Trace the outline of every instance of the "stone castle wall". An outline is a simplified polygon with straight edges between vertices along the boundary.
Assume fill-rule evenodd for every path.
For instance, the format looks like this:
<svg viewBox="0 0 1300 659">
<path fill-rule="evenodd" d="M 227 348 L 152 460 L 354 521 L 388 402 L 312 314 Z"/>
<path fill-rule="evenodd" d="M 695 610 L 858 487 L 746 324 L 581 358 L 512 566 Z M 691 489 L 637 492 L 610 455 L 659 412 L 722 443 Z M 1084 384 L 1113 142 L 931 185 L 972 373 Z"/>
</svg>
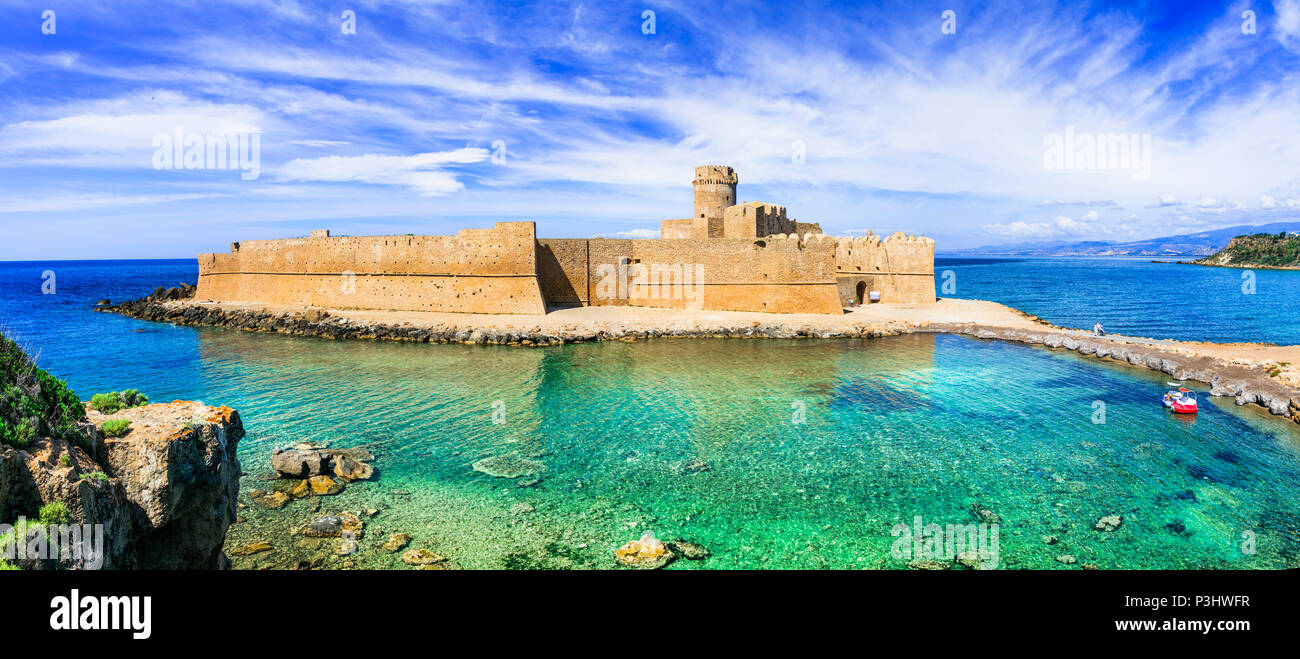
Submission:
<svg viewBox="0 0 1300 659">
<path fill-rule="evenodd" d="M 873 234 L 851 238 L 837 238 L 835 244 L 836 277 L 840 287 L 840 296 L 846 305 L 851 302 L 861 303 L 868 300 L 861 292 L 879 291 L 881 302 L 933 302 L 936 298 L 934 275 L 934 240 L 927 238 L 896 233 L 883 239 Z"/>
<path fill-rule="evenodd" d="M 842 307 L 868 300 L 874 290 L 882 302 L 934 302 L 933 240 L 904 235 L 833 238 L 824 235 L 819 225 L 788 219 L 785 206 L 755 202 L 735 205 L 737 175 L 729 166 L 696 167 L 694 217 L 663 221 L 660 239 L 537 239 L 533 222 L 502 222 L 489 229 L 468 229 L 451 236 L 394 236 L 332 237 L 327 230 L 312 231 L 310 237 L 233 243 L 231 253 L 199 255 L 198 300 L 363 309 L 490 313 L 544 314 L 548 306 L 628 306 L 791 313 L 841 313 Z"/>
<path fill-rule="evenodd" d="M 834 241 L 819 234 L 808 243 L 781 234 L 767 239 L 718 239 L 703 241 L 688 239 L 586 239 L 539 240 L 539 278 L 548 303 L 771 312 L 776 313 L 839 313 L 841 309 L 835 281 Z"/>
<path fill-rule="evenodd" d="M 200 254 L 196 299 L 221 301 L 368 309 L 538 314 L 546 312 L 537 274 L 535 227 L 532 222 L 497 223 L 493 229 L 463 229 L 454 236 L 414 236 L 316 237 L 234 243 L 231 254 Z"/>
</svg>

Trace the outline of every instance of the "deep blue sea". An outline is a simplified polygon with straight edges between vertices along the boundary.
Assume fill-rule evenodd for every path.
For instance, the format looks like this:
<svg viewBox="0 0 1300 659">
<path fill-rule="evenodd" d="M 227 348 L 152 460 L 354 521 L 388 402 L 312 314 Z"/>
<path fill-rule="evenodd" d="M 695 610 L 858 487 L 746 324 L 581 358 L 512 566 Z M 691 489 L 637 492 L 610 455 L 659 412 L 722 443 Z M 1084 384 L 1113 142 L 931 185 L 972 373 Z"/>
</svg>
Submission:
<svg viewBox="0 0 1300 659">
<path fill-rule="evenodd" d="M 1247 270 L 1152 262 L 1148 259 L 1074 258 L 937 258 L 936 283 L 940 297 L 993 300 L 1041 317 L 1057 325 L 1091 330 L 1096 321 L 1112 333 L 1154 338 L 1224 342 L 1265 342 L 1300 345 L 1300 271 Z"/>
<path fill-rule="evenodd" d="M 893 531 L 898 524 L 970 524 L 973 508 L 995 512 L 1000 528 L 999 568 L 1277 568 L 1300 568 L 1300 440 L 1295 425 L 1205 394 L 1197 417 L 1175 417 L 1157 403 L 1166 383 L 1161 375 L 1036 347 L 942 335 L 816 341 L 666 340 L 524 348 L 328 340 L 150 323 L 91 311 L 96 300 L 137 297 L 196 277 L 194 261 L 0 263 L 0 324 L 85 399 L 97 392 L 137 387 L 156 401 L 188 399 L 238 408 L 248 433 L 239 446 L 244 468 L 241 520 L 229 532 L 227 548 L 265 541 L 275 549 L 235 559 L 235 567 L 405 568 L 381 543 L 395 532 L 465 568 L 612 568 L 614 548 L 647 532 L 702 543 L 713 555 L 704 561 L 678 561 L 668 568 L 903 568 Z M 1221 277 L 1240 278 L 1237 271 L 1132 262 L 940 262 L 957 275 L 958 296 L 994 298 L 1066 325 L 1091 325 L 1083 307 L 1099 306 L 1111 330 L 1184 338 L 1289 340 L 1296 321 L 1265 310 L 1269 300 L 1297 299 L 1293 274 L 1260 272 L 1254 302 L 1235 302 Z M 267 511 L 252 503 L 247 491 L 286 486 L 268 478 L 270 448 L 297 441 L 368 447 L 378 455 L 376 481 L 350 484 L 342 494 Z M 342 558 L 328 542 L 295 536 L 291 531 L 320 513 L 373 509 L 358 553 Z M 475 471 L 473 462 L 498 455 L 523 458 L 538 468 L 532 476 L 510 480 Z M 1159 282 L 1196 277 L 1200 298 L 1161 295 Z M 1108 514 L 1124 519 L 1113 532 L 1093 528 Z M 45 270 L 55 273 L 52 294 L 42 293 Z"/>
</svg>

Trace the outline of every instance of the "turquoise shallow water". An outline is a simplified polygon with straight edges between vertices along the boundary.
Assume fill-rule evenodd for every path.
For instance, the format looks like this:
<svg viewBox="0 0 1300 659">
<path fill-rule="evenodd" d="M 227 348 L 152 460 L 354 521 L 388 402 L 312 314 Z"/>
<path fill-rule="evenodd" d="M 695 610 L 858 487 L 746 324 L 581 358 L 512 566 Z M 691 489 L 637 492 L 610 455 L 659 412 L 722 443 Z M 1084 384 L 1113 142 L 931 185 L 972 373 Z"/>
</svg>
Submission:
<svg viewBox="0 0 1300 659">
<path fill-rule="evenodd" d="M 276 550 L 235 560 L 237 568 L 290 567 L 305 561 L 327 567 L 404 567 L 376 546 L 391 532 L 404 532 L 461 568 L 611 567 L 613 549 L 645 532 L 700 542 L 714 553 L 705 561 L 679 561 L 670 568 L 902 568 L 906 561 L 890 555 L 896 523 L 970 524 L 972 506 L 993 511 L 1000 519 L 999 567 L 1077 569 L 1084 562 L 1107 568 L 1277 568 L 1300 567 L 1300 446 L 1293 425 L 1205 396 L 1196 418 L 1172 417 L 1158 405 L 1164 377 L 1047 349 L 943 335 L 916 335 L 863 341 L 683 340 L 571 345 L 545 349 L 333 341 L 153 324 L 87 311 L 96 296 L 124 297 L 183 276 L 190 265 L 162 263 L 77 286 L 88 275 L 67 267 L 68 288 L 44 297 L 16 283 L 0 289 L 5 324 L 41 354 L 41 363 L 86 397 L 97 391 L 137 386 L 158 401 L 179 397 L 237 407 L 249 432 L 240 449 L 246 473 L 243 490 L 277 487 L 265 478 L 272 447 L 299 440 L 373 448 L 380 477 L 319 501 L 320 512 L 374 509 L 358 554 L 345 558 L 288 532 L 317 513 L 306 499 L 274 511 L 246 506 L 227 546 L 265 540 Z M 545 464 L 540 480 L 495 478 L 471 469 L 475 460 L 511 453 Z M 1092 528 L 1103 515 L 1122 515 L 1122 527 L 1107 533 Z M 1105 423 L 1094 423 L 1094 400 L 1105 403 Z M 1256 540 L 1254 553 L 1242 552 L 1243 532 Z M 9 281 L 28 282 L 30 266 L 23 266 Z M 504 410 L 504 424 L 493 423 L 493 410 Z"/>
</svg>

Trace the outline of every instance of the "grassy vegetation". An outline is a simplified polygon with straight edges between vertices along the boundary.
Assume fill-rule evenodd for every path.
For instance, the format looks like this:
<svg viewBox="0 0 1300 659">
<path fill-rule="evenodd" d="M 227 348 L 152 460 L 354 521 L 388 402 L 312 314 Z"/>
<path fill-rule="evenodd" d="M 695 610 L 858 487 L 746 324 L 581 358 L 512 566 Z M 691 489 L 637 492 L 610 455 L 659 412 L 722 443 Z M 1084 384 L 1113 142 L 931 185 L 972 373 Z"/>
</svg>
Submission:
<svg viewBox="0 0 1300 659">
<path fill-rule="evenodd" d="M 106 437 L 120 437 L 125 435 L 130 431 L 131 421 L 126 419 L 110 419 L 103 422 L 101 428 Z"/>
<path fill-rule="evenodd" d="M 70 524 L 73 520 L 64 503 L 60 501 L 55 501 L 42 506 L 39 512 L 39 522 L 43 525 Z"/>
<path fill-rule="evenodd" d="M 69 454 L 63 453 L 65 454 L 60 455 L 58 463 L 60 467 L 69 467 L 72 463 L 71 458 Z"/>
<path fill-rule="evenodd" d="M 84 478 L 88 480 L 94 480 L 98 481 L 107 482 L 110 478 L 102 471 L 96 471 L 84 475 Z"/>
<path fill-rule="evenodd" d="M 0 443 L 24 449 L 37 435 L 77 442 L 83 446 L 88 446 L 88 436 L 78 428 L 77 423 L 85 420 L 85 411 L 79 398 L 61 381 L 39 368 L 12 338 L 0 334 Z"/>
<path fill-rule="evenodd" d="M 1227 265 L 1283 267 L 1300 267 L 1300 236 L 1284 232 L 1277 234 L 1256 234 L 1234 237 L 1223 251 L 1201 261 L 1203 262 Z"/>
<path fill-rule="evenodd" d="M 133 389 L 127 389 L 122 391 L 94 394 L 90 402 L 92 408 L 104 414 L 112 414 L 124 409 L 146 405 L 150 402 L 146 396 Z"/>
</svg>

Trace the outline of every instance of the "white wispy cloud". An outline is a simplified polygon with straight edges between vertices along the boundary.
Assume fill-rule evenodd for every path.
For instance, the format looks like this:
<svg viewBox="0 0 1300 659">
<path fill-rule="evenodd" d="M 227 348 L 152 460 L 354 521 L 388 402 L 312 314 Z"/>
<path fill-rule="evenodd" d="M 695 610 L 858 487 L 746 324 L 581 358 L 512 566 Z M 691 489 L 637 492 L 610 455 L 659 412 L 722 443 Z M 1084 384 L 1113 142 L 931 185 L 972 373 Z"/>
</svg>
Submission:
<svg viewBox="0 0 1300 659">
<path fill-rule="evenodd" d="M 453 172 L 445 171 L 449 165 L 476 163 L 487 159 L 490 154 L 485 148 L 463 148 L 450 151 L 424 153 L 407 156 L 369 154 L 357 156 L 331 156 L 308 159 L 294 159 L 281 167 L 274 173 L 281 179 L 298 181 L 355 182 L 406 187 L 427 195 L 445 194 L 463 189 L 464 185 Z"/>
</svg>

